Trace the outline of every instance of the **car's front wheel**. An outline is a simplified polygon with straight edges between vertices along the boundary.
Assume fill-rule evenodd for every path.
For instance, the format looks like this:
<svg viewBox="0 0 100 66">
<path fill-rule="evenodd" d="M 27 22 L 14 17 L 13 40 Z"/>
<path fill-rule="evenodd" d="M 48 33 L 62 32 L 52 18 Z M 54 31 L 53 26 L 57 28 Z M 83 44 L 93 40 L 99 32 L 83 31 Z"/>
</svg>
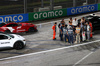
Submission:
<svg viewBox="0 0 100 66">
<path fill-rule="evenodd" d="M 14 49 L 19 50 L 24 48 L 25 47 L 23 43 L 24 42 L 18 41 L 14 44 Z"/>
<path fill-rule="evenodd" d="M 36 30 L 32 27 L 30 27 L 28 31 L 30 32 L 34 32 Z"/>
<path fill-rule="evenodd" d="M 37 32 L 38 30 L 33 27 L 30 27 L 28 31 L 29 32 Z"/>
</svg>

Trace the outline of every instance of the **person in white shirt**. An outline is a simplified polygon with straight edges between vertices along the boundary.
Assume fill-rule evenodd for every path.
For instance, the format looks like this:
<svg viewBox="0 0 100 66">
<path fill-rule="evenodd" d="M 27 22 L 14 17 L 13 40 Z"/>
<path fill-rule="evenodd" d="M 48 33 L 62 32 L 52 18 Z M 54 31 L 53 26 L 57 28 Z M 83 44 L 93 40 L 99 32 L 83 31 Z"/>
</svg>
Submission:
<svg viewBox="0 0 100 66">
<path fill-rule="evenodd" d="M 78 22 L 76 18 L 75 18 L 72 23 L 72 24 L 75 28 L 78 24 Z"/>
<path fill-rule="evenodd" d="M 87 24 L 87 39 L 89 42 L 90 36 L 90 31 L 91 29 L 88 22 Z"/>
<path fill-rule="evenodd" d="M 75 30 L 78 24 L 78 22 L 76 18 L 75 18 L 72 23 L 73 27 L 74 35 L 74 41 L 76 41 L 76 35 L 75 32 L 76 34 Z"/>
</svg>

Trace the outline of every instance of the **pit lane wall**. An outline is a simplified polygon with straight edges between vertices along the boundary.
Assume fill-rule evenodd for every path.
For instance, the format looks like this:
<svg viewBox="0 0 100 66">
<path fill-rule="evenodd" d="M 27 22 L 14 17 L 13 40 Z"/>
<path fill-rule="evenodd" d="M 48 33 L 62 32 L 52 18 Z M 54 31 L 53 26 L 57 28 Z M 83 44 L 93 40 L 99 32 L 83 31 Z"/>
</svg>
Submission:
<svg viewBox="0 0 100 66">
<path fill-rule="evenodd" d="M 44 19 L 52 18 L 59 17 L 67 16 L 80 14 L 85 13 L 94 12 L 100 10 L 100 6 L 99 8 L 100 4 L 91 4 L 93 5 L 88 5 L 84 6 L 74 7 L 63 9 L 56 10 L 50 11 L 37 12 L 33 13 L 29 13 L 29 21 L 39 20 Z"/>
<path fill-rule="evenodd" d="M 67 10 L 65 9 L 60 9 L 58 10 L 46 11 L 41 12 L 29 13 L 29 21 L 37 20 L 46 19 L 59 17 L 62 17 L 67 15 Z"/>
<path fill-rule="evenodd" d="M 28 13 L 26 14 L 19 14 L 7 15 L 0 16 L 0 23 L 9 21 L 20 22 L 24 22 L 29 21 L 28 17 Z"/>
<path fill-rule="evenodd" d="M 100 9 L 100 2 L 98 5 L 98 12 Z"/>
<path fill-rule="evenodd" d="M 72 15 L 80 14 L 85 13 L 93 12 L 98 11 L 98 4 L 92 4 L 94 5 L 89 5 L 77 7 L 67 8 L 67 16 Z"/>
<path fill-rule="evenodd" d="M 22 14 L 18 14 L 8 15 L 4 15 L 0 16 L 0 22 L 14 21 L 15 22 L 24 22 L 37 20 L 46 19 L 60 17 L 74 15 L 85 13 L 93 12 L 98 11 L 100 10 L 100 4 L 94 4 L 90 5 L 76 7 L 74 7 L 63 9 L 55 10 L 47 11 L 37 12 Z"/>
</svg>

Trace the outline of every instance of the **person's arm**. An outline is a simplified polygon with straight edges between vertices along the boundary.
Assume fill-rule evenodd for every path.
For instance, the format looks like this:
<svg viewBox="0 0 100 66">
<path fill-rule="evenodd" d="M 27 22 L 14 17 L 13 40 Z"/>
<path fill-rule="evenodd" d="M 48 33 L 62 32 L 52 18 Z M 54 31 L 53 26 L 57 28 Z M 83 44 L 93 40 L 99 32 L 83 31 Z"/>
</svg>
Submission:
<svg viewBox="0 0 100 66">
<path fill-rule="evenodd" d="M 76 29 L 75 32 L 76 33 L 77 33 Z"/>
<path fill-rule="evenodd" d="M 60 28 L 60 24 L 59 23 L 58 28 Z"/>
<path fill-rule="evenodd" d="M 62 30 L 60 29 L 61 34 L 62 34 Z"/>
<path fill-rule="evenodd" d="M 52 26 L 53 31 L 54 30 L 54 26 Z"/>
<path fill-rule="evenodd" d="M 67 34 L 68 36 L 68 32 L 67 30 Z"/>
<path fill-rule="evenodd" d="M 91 27 L 89 25 L 89 31 L 91 31 Z"/>
</svg>

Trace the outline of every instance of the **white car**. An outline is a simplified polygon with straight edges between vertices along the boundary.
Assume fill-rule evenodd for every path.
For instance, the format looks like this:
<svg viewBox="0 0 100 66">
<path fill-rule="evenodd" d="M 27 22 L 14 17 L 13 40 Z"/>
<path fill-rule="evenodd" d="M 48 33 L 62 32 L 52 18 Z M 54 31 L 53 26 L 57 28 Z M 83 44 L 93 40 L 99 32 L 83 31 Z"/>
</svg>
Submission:
<svg viewBox="0 0 100 66">
<path fill-rule="evenodd" d="M 13 48 L 17 50 L 24 48 L 26 44 L 25 38 L 22 37 L 22 36 L 14 34 L 6 34 L 0 33 L 0 48 L 9 48 L 7 47 L 12 48 Z"/>
</svg>

